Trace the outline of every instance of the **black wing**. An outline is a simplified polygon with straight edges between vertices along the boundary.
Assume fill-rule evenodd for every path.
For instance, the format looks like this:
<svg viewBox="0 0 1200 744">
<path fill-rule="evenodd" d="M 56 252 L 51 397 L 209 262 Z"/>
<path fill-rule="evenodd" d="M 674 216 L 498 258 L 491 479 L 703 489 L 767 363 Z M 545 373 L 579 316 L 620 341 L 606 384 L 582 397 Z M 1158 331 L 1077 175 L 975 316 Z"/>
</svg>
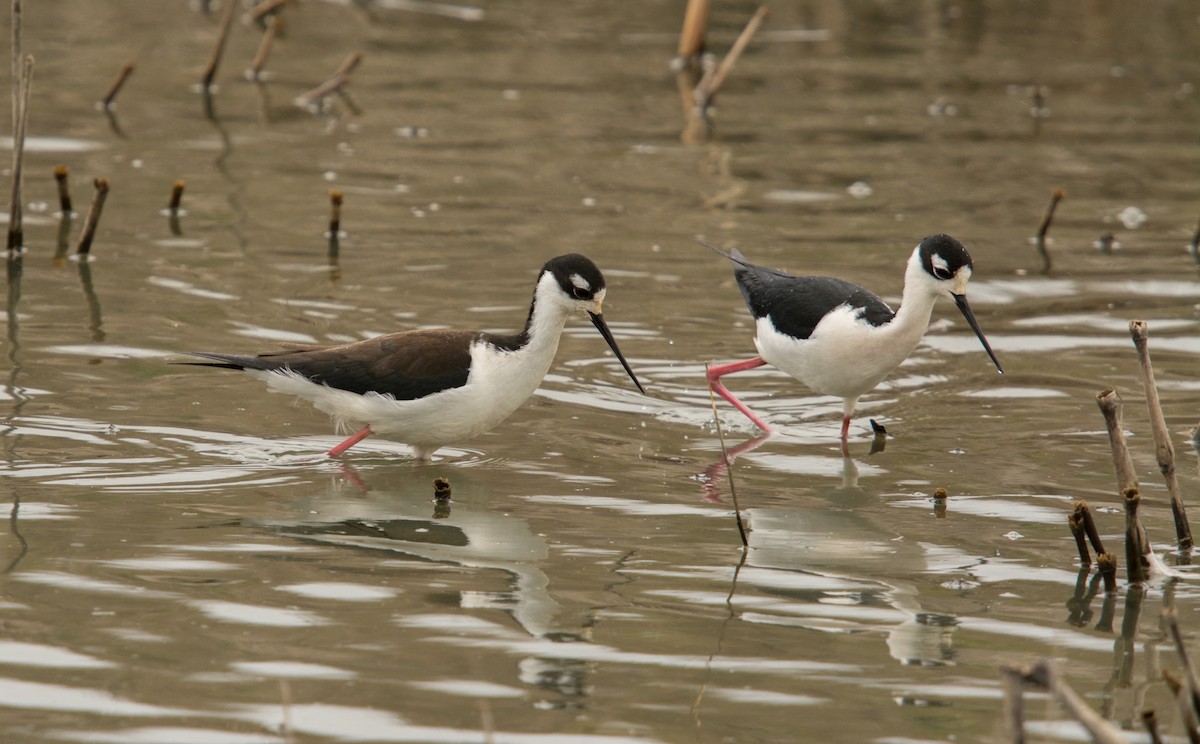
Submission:
<svg viewBox="0 0 1200 744">
<path fill-rule="evenodd" d="M 797 339 L 807 339 L 826 314 L 843 304 L 855 309 L 861 319 L 873 326 L 885 325 L 895 317 L 894 310 L 870 291 L 860 286 L 838 278 L 817 276 L 797 277 L 783 272 L 752 264 L 736 249 L 727 254 L 711 245 L 703 244 L 733 262 L 735 279 L 751 313 L 755 319 L 769 317 L 777 330 Z"/>
<path fill-rule="evenodd" d="M 391 334 L 348 344 L 333 346 L 293 346 L 281 351 L 254 356 L 189 351 L 189 354 L 214 361 L 193 364 L 233 369 L 251 369 L 269 371 L 291 371 L 317 383 L 359 394 L 371 392 L 390 395 L 399 400 L 412 400 L 466 384 L 470 370 L 470 345 L 480 337 L 476 331 L 422 330 Z"/>
</svg>

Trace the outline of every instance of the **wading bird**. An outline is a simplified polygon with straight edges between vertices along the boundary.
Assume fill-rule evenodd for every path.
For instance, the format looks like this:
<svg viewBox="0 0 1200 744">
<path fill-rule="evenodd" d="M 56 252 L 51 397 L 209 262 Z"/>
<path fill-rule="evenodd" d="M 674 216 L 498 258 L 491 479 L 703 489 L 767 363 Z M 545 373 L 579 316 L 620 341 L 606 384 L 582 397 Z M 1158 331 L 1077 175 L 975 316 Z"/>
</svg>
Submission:
<svg viewBox="0 0 1200 744">
<path fill-rule="evenodd" d="M 291 345 L 280 351 L 254 356 L 204 352 L 187 352 L 211 361 L 188 363 L 244 371 L 266 382 L 270 391 L 297 395 L 333 417 L 340 427 L 363 426 L 356 433 L 327 452 L 336 457 L 371 434 L 387 434 L 410 445 L 418 461 L 428 461 L 438 448 L 477 436 L 493 428 L 514 411 L 536 390 L 552 364 L 566 320 L 573 314 L 586 312 L 640 392 L 646 393 L 620 351 L 600 312 L 606 291 L 604 276 L 591 260 L 579 254 L 567 254 L 549 260 L 539 273 L 524 330 L 511 336 L 468 330 L 411 330 L 335 346 Z"/>
<path fill-rule="evenodd" d="M 821 276 L 798 277 L 749 263 L 736 248 L 730 254 L 706 243 L 702 244 L 733 262 L 734 276 L 756 324 L 755 344 L 760 355 L 749 360 L 708 367 L 706 375 L 712 390 L 735 406 L 757 426 L 767 432 L 772 429 L 719 382 L 724 375 L 770 364 L 805 384 L 815 392 L 843 398 L 842 448 L 845 453 L 851 416 L 860 396 L 873 389 L 910 355 L 926 332 L 934 305 L 939 297 L 952 298 L 1000 373 L 1004 372 L 969 307 L 965 292 L 973 267 L 971 257 L 959 241 L 942 233 L 923 239 L 908 259 L 901 305 L 895 311 L 869 290 L 841 279 Z"/>
</svg>

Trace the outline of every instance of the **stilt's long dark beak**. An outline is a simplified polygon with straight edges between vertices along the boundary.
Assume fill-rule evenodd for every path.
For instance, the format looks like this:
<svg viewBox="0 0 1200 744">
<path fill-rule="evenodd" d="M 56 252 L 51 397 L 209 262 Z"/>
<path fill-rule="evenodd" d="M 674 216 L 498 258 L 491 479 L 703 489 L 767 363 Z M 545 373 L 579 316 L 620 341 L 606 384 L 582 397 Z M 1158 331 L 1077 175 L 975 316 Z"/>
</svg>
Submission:
<svg viewBox="0 0 1200 744">
<path fill-rule="evenodd" d="M 606 324 L 601 314 L 587 311 L 593 323 L 605 340 L 633 382 L 642 393 L 646 394 L 644 389 L 620 351 L 614 338 Z"/>
<path fill-rule="evenodd" d="M 1003 375 L 1003 369 L 978 324 L 969 305 L 965 294 L 952 294 L 953 300 L 982 344 L 985 350 L 993 362 L 999 372 Z"/>
</svg>

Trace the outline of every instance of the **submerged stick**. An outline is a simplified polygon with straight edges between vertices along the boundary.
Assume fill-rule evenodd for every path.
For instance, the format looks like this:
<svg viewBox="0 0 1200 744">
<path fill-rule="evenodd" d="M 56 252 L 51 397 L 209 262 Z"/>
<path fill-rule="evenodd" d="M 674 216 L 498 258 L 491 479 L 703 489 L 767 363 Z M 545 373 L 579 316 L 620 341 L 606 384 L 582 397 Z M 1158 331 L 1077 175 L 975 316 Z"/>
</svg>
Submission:
<svg viewBox="0 0 1200 744">
<path fill-rule="evenodd" d="M 283 23 L 282 18 L 277 15 L 270 15 L 259 46 L 250 68 L 246 72 L 246 77 L 252 81 L 258 81 L 262 78 L 263 70 L 277 34 Z"/>
<path fill-rule="evenodd" d="M 135 62 L 131 60 L 126 62 L 121 69 L 106 93 L 99 102 L 100 107 L 105 110 L 109 110 L 112 106 L 117 95 L 135 68 Z"/>
<path fill-rule="evenodd" d="M 1183 551 L 1189 550 L 1194 543 L 1175 471 L 1174 450 L 1162 410 L 1148 348 L 1148 324 L 1142 320 L 1132 320 L 1129 327 L 1131 336 L 1138 354 L 1140 372 L 1145 392 L 1156 449 L 1156 459 L 1169 493 L 1179 549 Z"/>
<path fill-rule="evenodd" d="M 12 186 L 7 247 L 10 253 L 22 251 L 24 246 L 22 193 L 23 177 L 23 160 L 34 59 L 32 55 L 27 55 L 24 60 L 19 76 L 14 79 L 14 118 Z M 19 2 L 15 2 L 14 7 L 19 9 Z M 14 23 L 20 22 L 14 19 Z"/>
<path fill-rule="evenodd" d="M 1128 489 L 1138 487 L 1138 482 L 1121 426 L 1121 413 L 1122 403 L 1119 395 L 1114 389 L 1105 389 L 1096 398 L 1099 408 L 1104 416 L 1118 482 L 1118 491 L 1123 492 Z"/>
<path fill-rule="evenodd" d="M 237 4 L 236 0 L 225 0 L 225 5 L 221 18 L 217 38 L 202 78 L 202 88 L 206 91 L 210 90 L 216 75 L 230 30 L 234 14 Z"/>
<path fill-rule="evenodd" d="M 1200 220 L 1198 220 L 1191 242 L 1189 246 L 1189 250 L 1196 262 L 1200 265 Z"/>
<path fill-rule="evenodd" d="M 61 214 L 68 215 L 73 212 L 69 186 L 69 169 L 65 166 L 60 165 L 55 167 L 54 172 L 54 177 L 56 182 Z"/>
<path fill-rule="evenodd" d="M 1049 273 L 1052 263 L 1046 243 L 1047 234 L 1053 220 L 1054 215 L 1058 205 L 1067 195 L 1064 189 L 1054 189 L 1047 209 L 1035 238 L 1035 244 L 1043 260 L 1043 273 Z"/>
<path fill-rule="evenodd" d="M 94 182 L 96 191 L 90 208 L 86 217 L 80 240 L 76 252 L 77 256 L 85 257 L 89 255 L 94 237 L 109 188 L 108 179 L 96 178 Z"/>
</svg>

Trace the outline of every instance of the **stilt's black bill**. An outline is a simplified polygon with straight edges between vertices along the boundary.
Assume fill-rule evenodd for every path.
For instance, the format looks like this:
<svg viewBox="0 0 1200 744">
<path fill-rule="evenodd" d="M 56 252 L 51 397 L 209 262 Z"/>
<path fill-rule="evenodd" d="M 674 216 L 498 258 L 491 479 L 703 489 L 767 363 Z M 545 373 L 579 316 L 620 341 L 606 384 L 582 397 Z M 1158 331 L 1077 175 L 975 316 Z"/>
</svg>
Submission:
<svg viewBox="0 0 1200 744">
<path fill-rule="evenodd" d="M 1003 373 L 1002 367 L 979 326 L 968 303 L 965 295 L 956 294 L 952 294 L 955 303 L 980 341 L 999 372 Z"/>
<path fill-rule="evenodd" d="M 593 313 L 589 311 L 588 313 L 593 323 L 606 341 L 625 370 L 640 392 L 646 394 L 644 389 L 620 351 L 615 340 L 601 315 L 597 313 Z"/>
</svg>

